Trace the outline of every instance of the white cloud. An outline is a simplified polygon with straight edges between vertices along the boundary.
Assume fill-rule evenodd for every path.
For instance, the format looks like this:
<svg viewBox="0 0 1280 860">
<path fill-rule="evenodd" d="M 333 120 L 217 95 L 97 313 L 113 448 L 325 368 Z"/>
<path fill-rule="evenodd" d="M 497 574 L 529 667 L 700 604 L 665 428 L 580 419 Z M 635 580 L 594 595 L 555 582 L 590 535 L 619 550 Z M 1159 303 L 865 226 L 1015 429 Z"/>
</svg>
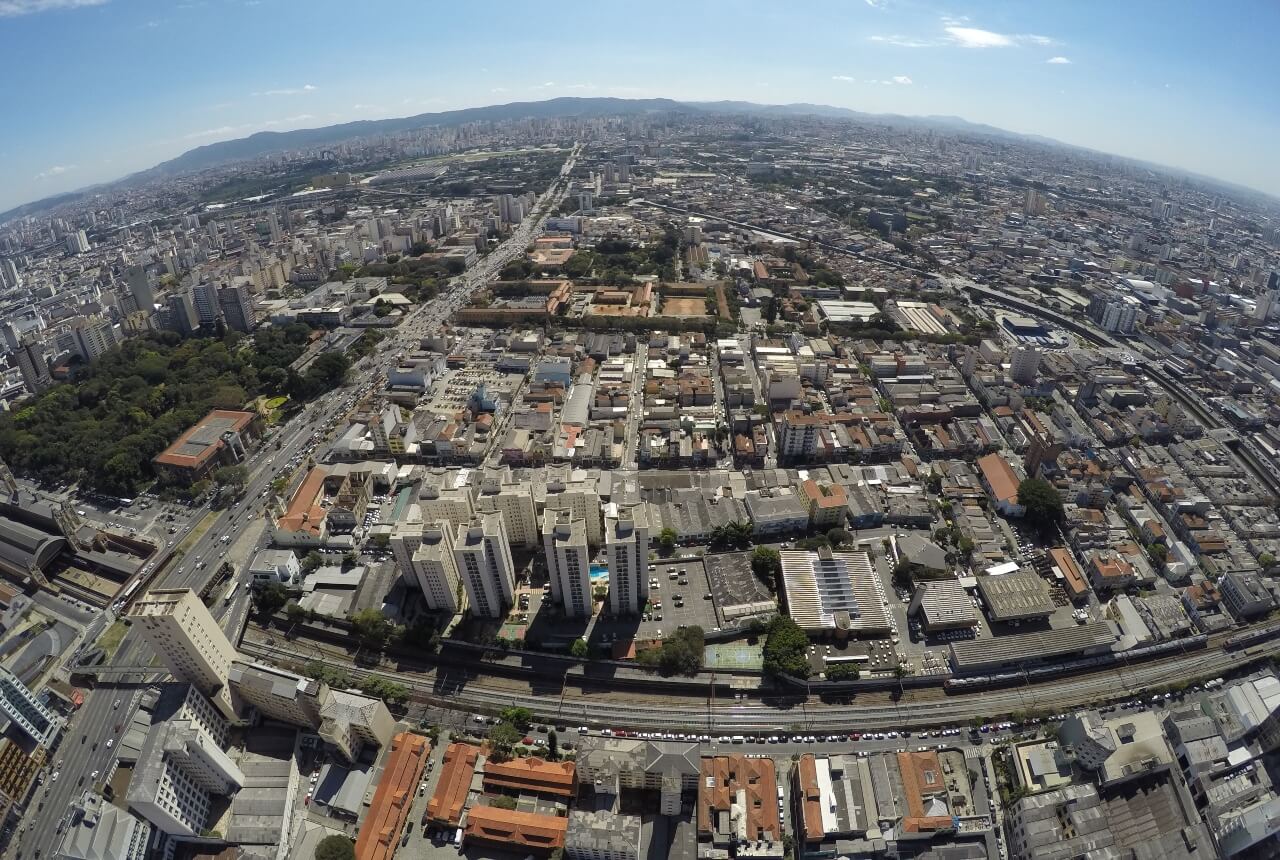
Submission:
<svg viewBox="0 0 1280 860">
<path fill-rule="evenodd" d="M 869 37 L 869 41 L 905 48 L 924 48 L 936 46 L 938 43 L 931 41 L 898 35 L 874 35 Z"/>
<path fill-rule="evenodd" d="M 250 95 L 257 97 L 266 96 L 285 96 L 302 94 L 312 92 L 318 89 L 315 85 L 306 84 L 298 88 L 281 88 L 254 92 Z"/>
<path fill-rule="evenodd" d="M 832 80 L 844 82 L 855 82 L 855 78 L 851 76 L 847 75 L 833 75 Z"/>
<path fill-rule="evenodd" d="M 56 10 L 81 8 L 106 4 L 107 0 L 0 0 L 0 17 L 13 17 Z"/>
<path fill-rule="evenodd" d="M 590 83 L 578 83 L 567 85 L 563 88 L 571 90 L 592 90 L 597 89 L 597 85 Z"/>
<path fill-rule="evenodd" d="M 1019 37 L 1021 40 L 1036 45 L 1047 46 L 1055 44 L 1055 40 L 1050 37 L 1034 34 L 1027 34 Z"/>
<path fill-rule="evenodd" d="M 1046 60 L 1047 64 L 1063 65 L 1068 64 L 1072 64 L 1072 61 L 1066 57 L 1062 56 L 1056 56 Z"/>
<path fill-rule="evenodd" d="M 55 177 L 76 169 L 76 165 L 55 165 L 41 172 L 34 177 L 35 180 L 40 180 Z"/>
<path fill-rule="evenodd" d="M 977 28 L 951 25 L 943 28 L 954 43 L 965 48 L 975 48 L 1008 47 L 1016 43 L 1010 36 Z"/>
<path fill-rule="evenodd" d="M 495 87 L 490 90 L 491 93 L 503 93 L 508 92 L 508 88 L 504 87 Z"/>
<path fill-rule="evenodd" d="M 545 89 L 550 88 L 556 86 L 555 81 L 548 81 L 538 85 L 534 85 L 533 88 L 536 89 Z"/>
<path fill-rule="evenodd" d="M 903 85 L 910 85 L 914 83 L 910 77 L 903 75 L 893 76 L 891 80 L 892 84 Z"/>
<path fill-rule="evenodd" d="M 884 8 L 886 4 L 887 0 L 863 0 L 869 7 L 876 8 Z"/>
</svg>

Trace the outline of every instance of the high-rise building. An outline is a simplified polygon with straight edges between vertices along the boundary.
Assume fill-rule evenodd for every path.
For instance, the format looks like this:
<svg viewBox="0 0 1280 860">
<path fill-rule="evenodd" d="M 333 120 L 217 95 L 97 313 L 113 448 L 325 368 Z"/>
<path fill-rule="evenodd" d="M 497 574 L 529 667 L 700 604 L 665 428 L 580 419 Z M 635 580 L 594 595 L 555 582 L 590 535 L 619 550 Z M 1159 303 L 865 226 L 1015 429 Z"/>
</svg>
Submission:
<svg viewBox="0 0 1280 860">
<path fill-rule="evenodd" d="M 586 617 L 591 614 L 592 596 L 590 581 L 590 552 L 587 541 L 585 520 L 574 518 L 570 511 L 548 509 L 544 512 L 543 533 L 543 544 L 553 600 L 558 603 L 567 617 Z"/>
<path fill-rule="evenodd" d="M 1104 330 L 1108 332 L 1130 334 L 1134 332 L 1137 316 L 1137 308 L 1135 304 L 1100 292 L 1092 297 L 1087 309 L 1087 315 Z"/>
<path fill-rule="evenodd" d="M 75 349 L 85 361 L 90 361 L 97 358 L 116 346 L 120 339 L 114 326 L 107 320 L 97 317 L 79 317 L 71 322 L 71 332 L 74 338 Z"/>
<path fill-rule="evenodd" d="M 236 651 L 195 591 L 188 589 L 162 589 L 147 592 L 130 610 L 129 617 L 174 676 L 191 684 L 210 699 L 228 719 L 234 716 L 228 683 L 231 662 L 237 658 Z"/>
<path fill-rule="evenodd" d="M 162 694 L 153 713 L 152 725 L 138 754 L 125 798 L 128 807 L 164 833 L 178 837 L 197 836 L 208 828 L 216 797 L 223 798 L 236 793 L 246 782 L 245 775 L 223 749 L 227 736 L 227 724 L 192 686 L 171 684 Z"/>
<path fill-rule="evenodd" d="M 1045 195 L 1039 190 L 1032 188 L 1027 188 L 1024 194 L 1024 199 L 1023 210 L 1025 215 L 1032 216 L 1037 216 L 1045 214 L 1047 201 Z"/>
<path fill-rule="evenodd" d="M 90 250 L 90 243 L 84 230 L 77 230 L 66 235 L 64 242 L 67 252 L 74 255 L 85 253 Z"/>
<path fill-rule="evenodd" d="M 593 210 L 593 196 L 591 191 L 584 190 L 580 192 L 578 196 L 579 210 L 585 213 Z"/>
<path fill-rule="evenodd" d="M 167 321 L 170 328 L 184 335 L 189 335 L 198 330 L 200 323 L 191 294 L 189 290 L 180 289 L 168 295 L 167 300 L 168 315 Z"/>
<path fill-rule="evenodd" d="M 537 547 L 540 537 L 539 521 L 536 515 L 531 484 L 526 481 L 514 481 L 507 475 L 489 474 L 482 479 L 474 504 L 476 509 L 483 512 L 495 511 L 501 514 L 509 542 L 514 546 Z"/>
<path fill-rule="evenodd" d="M 458 592 L 459 576 L 454 550 L 452 529 L 445 523 L 433 523 L 422 527 L 419 545 L 409 558 L 409 570 L 423 594 L 427 607 L 432 610 L 455 613 L 460 609 Z"/>
<path fill-rule="evenodd" d="M 252 331 L 256 322 L 251 295 L 247 283 L 236 283 L 218 287 L 217 292 L 218 305 L 228 327 L 233 330 L 247 333 Z"/>
<path fill-rule="evenodd" d="M 322 711 L 332 695 L 326 682 L 302 676 L 270 665 L 237 661 L 232 664 L 229 676 L 234 701 L 243 709 L 245 705 L 253 707 L 262 717 L 287 723 L 313 731 L 319 730 L 322 720 Z"/>
<path fill-rule="evenodd" d="M 15 353 L 16 360 L 25 385 L 30 392 L 38 393 L 53 383 L 42 343 L 34 333 L 27 333 L 20 338 L 19 346 Z"/>
<path fill-rule="evenodd" d="M 155 295 L 150 283 L 149 276 L 144 266 L 131 266 L 126 272 L 126 281 L 130 293 L 135 299 L 138 309 L 153 313 L 155 304 Z"/>
<path fill-rule="evenodd" d="M 6 288 L 16 288 L 21 286 L 21 277 L 13 260 L 8 258 L 0 259 L 0 280 Z"/>
<path fill-rule="evenodd" d="M 560 474 L 550 474 L 544 484 L 535 487 L 535 504 L 544 510 L 568 510 L 574 520 L 580 519 L 585 521 L 587 542 L 592 546 L 600 546 L 603 542 L 603 522 L 601 501 L 597 482 L 594 477 L 583 477 L 567 471 Z"/>
<path fill-rule="evenodd" d="M 480 617 L 501 618 L 514 601 L 514 565 L 500 514 L 493 513 L 478 516 L 471 523 L 458 525 L 454 541 L 454 553 L 457 570 L 467 594 L 471 612 Z"/>
<path fill-rule="evenodd" d="M 0 666 L 0 714 L 8 718 L 9 724 L 19 729 L 36 744 L 48 747 L 62 725 L 62 719 L 44 705 L 20 679 L 6 668 Z"/>
<path fill-rule="evenodd" d="M 195 285 L 191 290 L 192 299 L 198 321 L 201 326 L 210 326 L 216 323 L 219 317 L 219 303 L 217 293 L 217 288 L 215 284 L 206 282 Z"/>
<path fill-rule="evenodd" d="M 641 613 L 648 599 L 647 565 L 649 550 L 649 524 L 645 506 L 640 505 L 605 519 L 605 540 L 609 574 L 609 608 L 612 615 L 632 615 Z"/>
<path fill-rule="evenodd" d="M 1040 359 L 1040 351 L 1035 345 L 1020 345 L 1013 348 L 1010 354 L 1010 377 L 1013 381 L 1023 384 L 1034 384 L 1037 375 Z"/>
</svg>

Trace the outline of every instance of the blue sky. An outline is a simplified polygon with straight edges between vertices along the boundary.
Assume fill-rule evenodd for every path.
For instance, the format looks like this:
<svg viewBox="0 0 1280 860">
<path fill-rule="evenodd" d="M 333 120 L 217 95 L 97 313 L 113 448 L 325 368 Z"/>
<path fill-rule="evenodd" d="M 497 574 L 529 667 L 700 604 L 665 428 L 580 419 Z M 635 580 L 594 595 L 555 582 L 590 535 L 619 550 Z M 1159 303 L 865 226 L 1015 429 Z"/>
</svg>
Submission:
<svg viewBox="0 0 1280 860">
<path fill-rule="evenodd" d="M 494 0 L 458 3 L 380 0 L 0 0 L 0 117 L 0 208 L 123 176 L 202 144 L 252 133 L 565 95 L 824 103 L 873 112 L 951 115 L 1202 172 L 1280 195 L 1280 66 L 1274 58 L 1280 2 L 1248 0 L 1223 3 L 1143 0 L 933 3 L 916 0 L 799 0 L 791 3 L 709 0 L 551 4 Z"/>
</svg>

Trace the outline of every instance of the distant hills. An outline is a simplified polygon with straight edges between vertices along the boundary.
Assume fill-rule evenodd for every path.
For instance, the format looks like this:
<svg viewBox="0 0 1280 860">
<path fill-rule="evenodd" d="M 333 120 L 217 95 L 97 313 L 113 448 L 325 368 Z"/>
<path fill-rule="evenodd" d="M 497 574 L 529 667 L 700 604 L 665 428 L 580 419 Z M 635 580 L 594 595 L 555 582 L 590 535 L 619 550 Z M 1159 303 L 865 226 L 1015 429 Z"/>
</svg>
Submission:
<svg viewBox="0 0 1280 860">
<path fill-rule="evenodd" d="M 901 128 L 929 129 L 1001 138 L 1084 151 L 1093 151 L 1040 136 L 1017 133 L 951 116 L 916 116 L 866 113 L 839 107 L 802 103 L 771 105 L 740 101 L 687 102 L 663 98 L 629 99 L 606 97 L 561 97 L 541 101 L 517 102 L 378 120 L 363 120 L 315 128 L 279 132 L 264 131 L 242 138 L 206 144 L 120 181 L 132 182 L 172 176 L 294 149 L 337 144 L 363 136 L 402 132 L 431 127 L 445 127 L 480 121 L 501 121 L 524 118 L 585 117 L 666 113 L 752 115 L 777 118 L 811 116 L 859 121 Z M 28 203 L 0 214 L 0 223 L 14 217 L 37 213 L 96 190 L 110 187 L 110 183 Z M 1260 192 L 1210 177 L 1131 159 L 1124 159 L 1144 167 L 1213 184 L 1224 189 L 1256 195 Z"/>
</svg>

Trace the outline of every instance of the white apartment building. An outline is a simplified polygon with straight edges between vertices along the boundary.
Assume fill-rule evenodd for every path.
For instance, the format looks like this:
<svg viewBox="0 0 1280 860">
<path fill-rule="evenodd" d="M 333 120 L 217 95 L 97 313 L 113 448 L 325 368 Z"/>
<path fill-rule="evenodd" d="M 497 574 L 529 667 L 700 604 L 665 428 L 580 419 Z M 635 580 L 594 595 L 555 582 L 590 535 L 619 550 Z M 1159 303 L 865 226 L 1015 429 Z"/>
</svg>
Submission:
<svg viewBox="0 0 1280 860">
<path fill-rule="evenodd" d="M 423 485 L 419 492 L 418 505 L 421 511 L 422 521 L 428 523 L 447 522 L 453 530 L 470 523 L 476 513 L 470 493 L 465 486 L 444 486 L 428 482 Z M 451 478 L 457 473 L 451 472 L 447 474 Z"/>
<path fill-rule="evenodd" d="M 502 517 L 510 545 L 529 548 L 537 546 L 540 535 L 539 524 L 535 509 L 532 485 L 526 481 L 512 482 L 491 475 L 481 483 L 475 504 L 478 511 L 499 513 Z"/>
<path fill-rule="evenodd" d="M 586 523 L 583 519 L 574 517 L 569 510 L 554 510 L 549 508 L 544 512 L 543 531 L 543 542 L 552 595 L 567 617 L 585 617 L 591 614 L 592 598 L 590 582 L 590 552 L 588 544 Z"/>
<path fill-rule="evenodd" d="M 1034 384 L 1037 375 L 1041 356 L 1038 348 L 1032 345 L 1021 345 L 1014 348 L 1010 354 L 1010 378 L 1015 382 L 1023 384 Z"/>
<path fill-rule="evenodd" d="M 583 520 L 587 542 L 592 546 L 600 546 L 603 542 L 603 521 L 601 500 L 596 482 L 593 478 L 551 476 L 538 489 L 542 490 L 534 502 L 540 502 L 543 511 L 567 511 L 572 520 Z"/>
<path fill-rule="evenodd" d="M 501 618 L 514 601 L 514 567 L 501 516 L 495 512 L 478 516 L 470 523 L 458 526 L 454 543 L 454 554 L 457 570 L 466 591 L 471 612 L 480 617 Z"/>
<path fill-rule="evenodd" d="M 632 615 L 641 613 L 648 598 L 647 566 L 649 551 L 649 523 L 645 506 L 640 505 L 606 518 L 605 535 L 609 574 L 609 608 L 612 615 Z"/>
<path fill-rule="evenodd" d="M 446 523 L 436 523 L 422 527 L 418 548 L 412 554 L 409 567 L 430 609 L 455 613 L 459 611 L 458 592 L 459 574 L 454 554 L 453 533 Z"/>
<path fill-rule="evenodd" d="M 191 684 L 211 699 L 220 712 L 229 718 L 234 716 L 228 681 L 232 661 L 238 657 L 236 651 L 194 590 L 186 589 L 164 589 L 147 592 L 131 609 L 129 615 L 157 656 L 161 658 L 174 676 Z"/>
</svg>

